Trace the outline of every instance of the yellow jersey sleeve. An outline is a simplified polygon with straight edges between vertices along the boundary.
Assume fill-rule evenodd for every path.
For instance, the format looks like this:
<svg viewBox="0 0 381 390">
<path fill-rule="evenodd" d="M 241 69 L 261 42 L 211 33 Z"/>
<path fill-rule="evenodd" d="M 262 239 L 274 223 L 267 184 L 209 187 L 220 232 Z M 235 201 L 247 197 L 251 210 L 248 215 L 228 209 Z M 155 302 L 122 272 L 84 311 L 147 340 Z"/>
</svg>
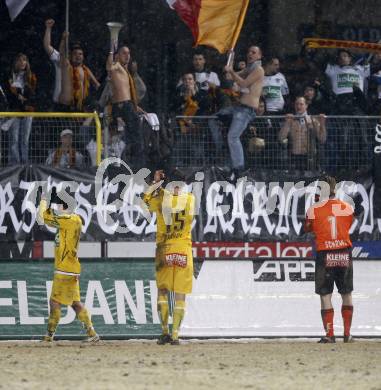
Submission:
<svg viewBox="0 0 381 390">
<path fill-rule="evenodd" d="M 148 193 L 144 193 L 143 200 L 146 204 L 150 212 L 158 212 L 161 210 L 161 206 L 163 197 L 163 191 L 165 191 L 162 188 L 152 191 L 151 192 L 149 188 L 147 192 Z"/>
<path fill-rule="evenodd" d="M 42 225 L 44 222 L 44 214 L 47 209 L 47 201 L 44 199 L 43 198 L 40 202 L 37 213 L 37 222 Z"/>
<path fill-rule="evenodd" d="M 52 209 L 48 208 L 46 200 L 41 200 L 38 212 L 37 218 L 42 221 L 47 225 L 58 229 L 55 239 L 55 269 L 58 271 L 70 274 L 80 274 L 81 268 L 77 254 L 82 226 L 82 220 L 77 214 L 65 214 L 57 215 Z"/>
<path fill-rule="evenodd" d="M 66 229 L 70 224 L 71 215 L 64 214 L 60 215 L 55 214 L 53 210 L 51 209 L 46 209 L 43 213 L 43 219 L 45 223 L 46 224 L 53 227 Z"/>
<path fill-rule="evenodd" d="M 64 214 L 58 215 L 51 209 L 47 207 L 47 202 L 44 198 L 40 203 L 38 211 L 38 217 L 37 215 L 38 220 L 52 227 L 67 229 L 71 224 L 71 220 L 74 215 Z"/>
</svg>

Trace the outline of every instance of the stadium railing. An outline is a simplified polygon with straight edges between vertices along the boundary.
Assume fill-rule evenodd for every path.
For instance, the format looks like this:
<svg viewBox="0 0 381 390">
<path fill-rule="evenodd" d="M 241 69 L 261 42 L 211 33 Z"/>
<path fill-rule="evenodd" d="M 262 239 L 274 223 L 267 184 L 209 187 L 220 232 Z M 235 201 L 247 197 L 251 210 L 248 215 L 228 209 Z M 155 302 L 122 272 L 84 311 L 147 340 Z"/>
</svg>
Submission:
<svg viewBox="0 0 381 390">
<path fill-rule="evenodd" d="M 279 132 L 285 122 L 285 116 L 258 116 L 251 123 L 241 137 L 245 155 L 246 168 L 290 170 L 292 169 L 337 171 L 347 169 L 365 169 L 372 166 L 375 142 L 375 129 L 380 120 L 378 116 L 326 116 L 327 140 L 322 143 L 316 139 L 314 126 L 311 126 L 306 139 L 306 153 L 298 157 L 292 154 L 292 140 L 290 136 L 283 141 L 279 140 Z M 101 127 L 106 128 L 105 123 L 101 124 L 97 113 L 50 113 L 0 112 L 0 166 L 9 165 L 9 153 L 12 127 L 16 119 L 32 117 L 32 128 L 29 139 L 29 164 L 45 164 L 50 153 L 60 146 L 60 133 L 65 129 L 73 130 L 73 148 L 84 156 L 85 166 L 98 165 L 103 157 L 102 146 L 107 140 L 102 138 L 107 132 L 102 132 Z M 230 155 L 227 140 L 227 126 L 225 121 L 219 122 L 222 136 L 222 142 L 219 148 L 212 139 L 209 123 L 218 118 L 214 116 L 178 117 L 171 121 L 174 139 L 171 156 L 171 164 L 179 167 L 208 166 L 212 165 L 229 166 Z M 304 120 L 295 116 L 293 120 Z"/>
<path fill-rule="evenodd" d="M 326 142 L 319 142 L 316 137 L 316 127 L 313 121 L 306 138 L 306 154 L 299 156 L 292 155 L 292 140 L 289 135 L 284 141 L 279 140 L 279 132 L 285 122 L 285 116 L 258 116 L 250 124 L 241 137 L 245 155 L 246 168 L 280 169 L 285 170 L 291 169 L 312 170 L 318 170 L 322 169 L 334 171 L 346 169 L 359 169 L 368 168 L 372 165 L 374 144 L 375 128 L 381 117 L 373 116 L 326 116 L 325 124 L 327 133 Z M 221 128 L 223 140 L 221 147 L 217 147 L 212 137 L 209 122 L 218 118 L 214 116 L 201 116 L 189 117 L 177 116 L 173 122 L 174 140 L 172 159 L 172 163 L 179 167 L 217 165 L 229 165 L 229 150 L 227 140 L 227 127 L 223 120 L 219 122 Z M 305 120 L 295 116 L 292 120 L 299 121 Z M 311 116 L 318 121 L 319 116 Z"/>
<path fill-rule="evenodd" d="M 44 112 L 0 112 L 0 166 L 5 166 L 10 164 L 9 157 L 12 137 L 12 133 L 15 129 L 18 120 L 28 118 L 32 121 L 32 127 L 29 138 L 28 152 L 29 151 L 28 163 L 33 164 L 45 164 L 50 153 L 61 146 L 60 135 L 63 130 L 70 129 L 73 133 L 73 148 L 84 156 L 84 166 L 99 165 L 101 158 L 102 143 L 101 136 L 101 124 L 97 113 L 66 113 Z M 19 133 L 19 144 L 23 134 Z"/>
</svg>

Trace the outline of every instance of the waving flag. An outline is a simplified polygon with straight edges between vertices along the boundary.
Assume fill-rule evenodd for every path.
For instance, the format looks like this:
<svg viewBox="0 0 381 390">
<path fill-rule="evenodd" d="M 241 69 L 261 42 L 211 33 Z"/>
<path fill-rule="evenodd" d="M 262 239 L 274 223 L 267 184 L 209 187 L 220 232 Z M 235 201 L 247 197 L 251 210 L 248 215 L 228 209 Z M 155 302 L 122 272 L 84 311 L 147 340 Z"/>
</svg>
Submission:
<svg viewBox="0 0 381 390">
<path fill-rule="evenodd" d="M 6 0 L 6 4 L 8 8 L 8 11 L 12 22 L 16 18 L 26 5 L 29 1 L 30 0 Z"/>
<path fill-rule="evenodd" d="M 220 53 L 224 53 L 233 48 L 238 38 L 248 6 L 249 0 L 166 0 L 170 7 L 174 9 L 179 16 L 191 30 L 194 38 L 195 46 L 202 44 L 216 48 Z"/>
</svg>

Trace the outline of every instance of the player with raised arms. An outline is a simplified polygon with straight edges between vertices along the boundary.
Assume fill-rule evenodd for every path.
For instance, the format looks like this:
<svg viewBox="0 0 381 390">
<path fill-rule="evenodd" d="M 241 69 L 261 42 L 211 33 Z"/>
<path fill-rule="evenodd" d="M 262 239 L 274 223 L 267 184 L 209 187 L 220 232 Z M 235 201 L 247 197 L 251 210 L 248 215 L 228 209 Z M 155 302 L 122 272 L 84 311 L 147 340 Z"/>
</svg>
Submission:
<svg viewBox="0 0 381 390">
<path fill-rule="evenodd" d="M 61 305 L 71 306 L 86 330 L 88 342 L 96 342 L 100 339 L 93 326 L 89 313 L 80 300 L 79 277 L 80 277 L 81 267 L 77 254 L 78 247 L 82 226 L 82 221 L 79 215 L 72 213 L 68 213 L 68 204 L 57 195 L 55 186 L 52 191 L 49 208 L 46 197 L 42 195 L 38 212 L 38 220 L 40 224 L 44 223 L 49 226 L 57 228 L 57 232 L 55 240 L 55 250 L 54 273 L 53 284 L 49 303 L 50 307 L 50 313 L 48 321 L 47 334 L 44 336 L 43 341 L 52 342 L 61 316 Z"/>
<path fill-rule="evenodd" d="M 161 187 L 157 188 L 158 183 L 164 184 L 166 176 L 163 170 L 155 171 L 153 186 L 148 189 L 143 198 L 150 211 L 156 213 L 157 218 L 156 251 L 155 265 L 156 269 L 156 280 L 158 291 L 158 310 L 162 328 L 162 333 L 157 342 L 160 345 L 169 343 L 173 345 L 179 345 L 179 329 L 184 316 L 186 295 L 192 292 L 193 270 L 193 265 L 191 231 L 194 213 L 195 201 L 194 195 L 186 192 L 184 178 L 178 174 L 173 174 L 172 179 L 181 181 L 174 181 L 168 184 L 165 189 Z M 170 334 L 168 325 L 169 311 L 168 292 L 175 292 L 175 304 L 173 312 L 173 320 L 172 333 Z"/>
</svg>

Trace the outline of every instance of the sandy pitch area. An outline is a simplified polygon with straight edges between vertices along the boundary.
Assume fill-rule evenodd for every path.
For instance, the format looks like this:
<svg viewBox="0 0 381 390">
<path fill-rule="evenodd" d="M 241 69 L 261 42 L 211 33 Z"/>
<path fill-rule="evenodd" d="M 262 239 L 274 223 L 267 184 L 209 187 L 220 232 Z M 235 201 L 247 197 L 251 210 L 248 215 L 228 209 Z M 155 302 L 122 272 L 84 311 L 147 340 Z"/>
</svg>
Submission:
<svg viewBox="0 0 381 390">
<path fill-rule="evenodd" d="M 381 340 L 360 340 L 352 344 L 343 344 L 340 339 L 336 344 L 322 345 L 312 341 L 288 340 L 277 340 L 185 341 L 179 346 L 158 346 L 152 341 L 102 341 L 94 346 L 75 341 L 59 341 L 50 346 L 37 342 L 0 342 L 0 389 L 92 389 L 209 389 L 365 389 L 381 389 L 381 372 L 379 364 L 381 353 Z"/>
</svg>

